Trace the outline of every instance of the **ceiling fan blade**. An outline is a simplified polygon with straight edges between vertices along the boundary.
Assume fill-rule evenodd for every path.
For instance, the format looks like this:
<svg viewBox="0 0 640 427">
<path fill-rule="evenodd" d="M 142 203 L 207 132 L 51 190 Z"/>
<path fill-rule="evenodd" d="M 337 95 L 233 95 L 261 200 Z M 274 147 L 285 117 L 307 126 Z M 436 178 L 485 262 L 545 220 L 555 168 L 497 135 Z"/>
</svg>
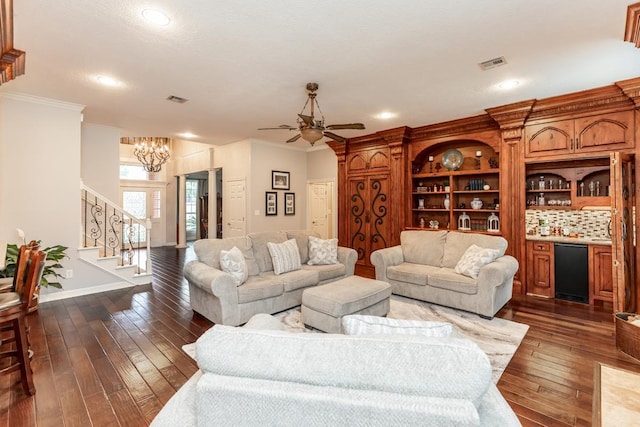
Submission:
<svg viewBox="0 0 640 427">
<path fill-rule="evenodd" d="M 344 142 L 348 139 L 328 131 L 324 131 L 324 136 L 332 139 L 338 142 Z"/>
<path fill-rule="evenodd" d="M 326 126 L 326 129 L 334 129 L 332 130 L 341 129 L 361 129 L 359 130 L 365 129 L 365 126 L 361 123 L 352 123 L 350 124 L 338 124 L 330 125 Z"/>
<path fill-rule="evenodd" d="M 315 125 L 313 116 L 310 116 L 299 114 L 298 115 L 303 121 L 306 125 L 313 128 Z"/>
<path fill-rule="evenodd" d="M 294 142 L 300 138 L 301 136 L 301 134 L 298 134 L 293 137 L 287 140 L 286 143 L 290 143 Z"/>
<path fill-rule="evenodd" d="M 298 130 L 298 127 L 294 127 L 289 125 L 280 125 L 279 127 L 265 128 L 258 128 L 258 130 Z"/>
</svg>

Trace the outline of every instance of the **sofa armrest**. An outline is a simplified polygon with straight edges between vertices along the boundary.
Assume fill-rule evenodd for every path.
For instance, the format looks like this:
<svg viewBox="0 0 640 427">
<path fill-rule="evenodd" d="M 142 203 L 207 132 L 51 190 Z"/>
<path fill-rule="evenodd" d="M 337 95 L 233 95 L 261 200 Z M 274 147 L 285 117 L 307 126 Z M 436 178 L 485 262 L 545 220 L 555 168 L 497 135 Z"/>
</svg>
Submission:
<svg viewBox="0 0 640 427">
<path fill-rule="evenodd" d="M 495 287 L 512 280 L 519 267 L 518 261 L 513 256 L 505 255 L 486 265 L 481 268 L 478 277 L 478 286 L 489 288 Z"/>
<path fill-rule="evenodd" d="M 355 265 L 357 261 L 357 253 L 354 249 L 345 247 L 340 247 L 340 245 L 337 249 L 337 256 L 338 262 L 344 265 L 346 269 L 345 276 L 350 276 L 354 275 L 355 269 Z"/>
<path fill-rule="evenodd" d="M 210 293 L 229 304 L 238 304 L 237 286 L 230 275 L 224 272 L 197 260 L 192 260 L 185 265 L 184 270 L 184 275 L 188 282 Z"/>
<path fill-rule="evenodd" d="M 396 246 L 380 249 L 373 252 L 370 257 L 371 263 L 375 266 L 376 280 L 388 282 L 386 274 L 388 267 L 398 265 L 404 262 L 404 256 L 402 250 L 402 246 Z"/>
</svg>

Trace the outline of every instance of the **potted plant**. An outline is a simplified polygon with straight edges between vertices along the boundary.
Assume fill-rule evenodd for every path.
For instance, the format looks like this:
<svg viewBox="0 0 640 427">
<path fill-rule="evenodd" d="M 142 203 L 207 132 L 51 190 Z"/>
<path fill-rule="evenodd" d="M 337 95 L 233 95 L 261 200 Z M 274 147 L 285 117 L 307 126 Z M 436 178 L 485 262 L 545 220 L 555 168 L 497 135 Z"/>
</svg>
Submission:
<svg viewBox="0 0 640 427">
<path fill-rule="evenodd" d="M 69 248 L 61 245 L 54 245 L 42 249 L 46 254 L 45 264 L 42 277 L 38 287 L 53 287 L 58 289 L 62 289 L 62 285 L 57 279 L 65 277 L 57 271 L 64 268 L 60 261 L 65 258 L 69 258 L 65 251 Z M 14 277 L 19 250 L 19 246 L 15 244 L 8 244 L 5 260 L 5 268 L 0 271 L 0 277 Z M 29 309 L 30 312 L 37 309 L 37 297 Z M 39 288 L 35 294 L 39 296 Z M 39 240 L 35 242 L 40 245 L 41 241 Z"/>
</svg>

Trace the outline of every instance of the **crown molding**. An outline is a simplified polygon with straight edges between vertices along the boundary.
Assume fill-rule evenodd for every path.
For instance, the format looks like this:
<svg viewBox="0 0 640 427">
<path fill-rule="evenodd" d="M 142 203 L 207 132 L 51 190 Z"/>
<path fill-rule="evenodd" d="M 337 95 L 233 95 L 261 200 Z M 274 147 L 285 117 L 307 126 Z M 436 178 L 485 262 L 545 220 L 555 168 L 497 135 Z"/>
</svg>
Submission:
<svg viewBox="0 0 640 427">
<path fill-rule="evenodd" d="M 64 109 L 81 112 L 85 107 L 85 105 L 72 103 L 38 96 L 28 94 L 11 92 L 4 92 L 0 94 L 0 98 L 4 98 L 48 106 L 57 108 Z"/>
</svg>

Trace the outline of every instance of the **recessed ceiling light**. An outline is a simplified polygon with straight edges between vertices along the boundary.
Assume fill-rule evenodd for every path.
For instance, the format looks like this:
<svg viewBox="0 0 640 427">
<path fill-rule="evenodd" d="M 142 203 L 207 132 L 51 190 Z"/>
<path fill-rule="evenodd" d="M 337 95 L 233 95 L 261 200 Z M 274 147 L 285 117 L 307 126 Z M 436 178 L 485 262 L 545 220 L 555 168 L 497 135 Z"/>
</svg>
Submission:
<svg viewBox="0 0 640 427">
<path fill-rule="evenodd" d="M 396 114 L 388 111 L 384 111 L 376 115 L 375 117 L 379 119 L 385 120 L 389 119 L 394 118 L 398 115 Z"/>
<path fill-rule="evenodd" d="M 101 84 L 107 86 L 112 87 L 116 87 L 121 85 L 121 83 L 117 80 L 111 77 L 102 75 L 100 75 L 96 77 L 96 81 Z"/>
<path fill-rule="evenodd" d="M 193 138 L 198 136 L 190 132 L 179 133 L 178 135 L 185 138 Z"/>
<path fill-rule="evenodd" d="M 506 90 L 512 89 L 520 85 L 520 82 L 517 80 L 512 80 L 514 79 L 510 80 L 506 80 L 502 82 L 497 85 L 499 89 Z"/>
<path fill-rule="evenodd" d="M 142 11 L 142 15 L 145 20 L 150 23 L 159 26 L 167 26 L 170 22 L 170 18 L 163 12 L 159 10 L 155 9 L 146 9 Z"/>
</svg>

